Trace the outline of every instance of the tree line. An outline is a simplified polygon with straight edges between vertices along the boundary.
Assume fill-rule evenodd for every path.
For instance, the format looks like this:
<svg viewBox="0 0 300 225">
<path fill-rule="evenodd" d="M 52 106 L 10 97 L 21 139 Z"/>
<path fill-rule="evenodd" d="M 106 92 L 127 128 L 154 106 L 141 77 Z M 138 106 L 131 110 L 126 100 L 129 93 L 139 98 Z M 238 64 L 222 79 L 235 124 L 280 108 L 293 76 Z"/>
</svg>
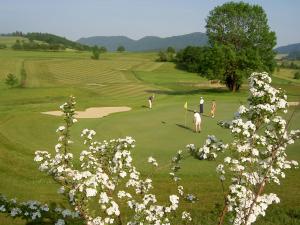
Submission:
<svg viewBox="0 0 300 225">
<path fill-rule="evenodd" d="M 62 44 L 56 44 L 40 43 L 33 40 L 31 40 L 28 42 L 27 42 L 23 40 L 16 40 L 16 42 L 12 45 L 12 49 L 17 50 L 51 50 L 55 51 L 60 50 L 64 50 L 67 48 Z"/>
<path fill-rule="evenodd" d="M 69 40 L 64 37 L 62 37 L 55 35 L 47 33 L 42 33 L 34 32 L 32 33 L 28 33 L 24 36 L 27 38 L 31 41 L 31 40 L 35 40 L 40 41 L 47 43 L 52 46 L 56 46 L 61 45 L 59 46 L 64 46 L 64 48 L 70 48 L 78 50 L 89 50 L 92 48 L 86 45 L 83 45 L 79 43 L 72 41 Z"/>
</svg>

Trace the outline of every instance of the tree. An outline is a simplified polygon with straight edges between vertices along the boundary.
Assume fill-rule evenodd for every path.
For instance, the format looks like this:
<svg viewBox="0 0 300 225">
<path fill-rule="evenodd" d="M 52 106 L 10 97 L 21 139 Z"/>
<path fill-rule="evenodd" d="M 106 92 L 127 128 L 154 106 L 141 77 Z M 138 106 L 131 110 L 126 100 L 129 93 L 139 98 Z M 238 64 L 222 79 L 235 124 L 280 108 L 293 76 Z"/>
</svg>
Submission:
<svg viewBox="0 0 300 225">
<path fill-rule="evenodd" d="M 176 56 L 176 63 L 178 68 L 192 72 L 201 73 L 201 71 L 207 71 L 207 62 L 209 62 L 209 60 L 205 60 L 209 57 L 209 52 L 210 48 L 206 47 L 199 47 L 189 46 L 179 51 Z"/>
<path fill-rule="evenodd" d="M 12 47 L 14 50 L 18 50 L 22 49 L 22 45 L 20 41 L 20 40 L 17 39 L 15 43 Z"/>
<path fill-rule="evenodd" d="M 162 62 L 167 62 L 168 60 L 167 54 L 163 51 L 159 51 L 158 56 L 158 57 L 157 61 Z"/>
<path fill-rule="evenodd" d="M 298 79 L 299 81 L 300 77 L 300 72 L 298 71 L 294 73 L 294 79 Z"/>
<path fill-rule="evenodd" d="M 27 74 L 24 66 L 24 61 L 23 63 L 20 75 L 20 87 L 23 87 L 21 88 L 25 87 L 27 78 Z"/>
<path fill-rule="evenodd" d="M 276 37 L 274 32 L 270 31 L 268 24 L 267 17 L 262 7 L 241 2 L 237 3 L 233 2 L 229 2 L 215 8 L 208 15 L 206 29 L 207 27 L 207 34 L 211 48 L 217 48 L 211 52 L 219 54 L 211 58 L 216 60 L 221 55 L 225 57 L 226 61 L 221 63 L 222 67 L 217 69 L 216 71 L 212 69 L 213 75 L 222 79 L 230 90 L 234 92 L 240 88 L 244 77 L 245 77 L 253 71 L 265 71 L 269 72 L 274 70 L 275 66 L 275 53 L 272 48 L 276 45 Z M 213 64 L 216 62 L 210 62 Z"/>
<path fill-rule="evenodd" d="M 175 55 L 176 55 L 176 51 L 173 47 L 169 46 L 166 51 L 167 57 L 168 57 L 168 61 L 174 61 Z"/>
<path fill-rule="evenodd" d="M 172 62 L 174 61 L 176 52 L 174 48 L 173 47 L 169 47 L 165 50 L 167 51 L 159 51 L 158 56 L 158 57 L 157 61 L 164 62 Z"/>
<path fill-rule="evenodd" d="M 18 81 L 17 77 L 13 74 L 9 73 L 6 78 L 5 83 L 11 87 L 14 87 L 18 82 Z"/>
<path fill-rule="evenodd" d="M 171 54 L 175 54 L 176 52 L 176 51 L 173 47 L 169 46 L 166 51 L 167 53 Z"/>
<path fill-rule="evenodd" d="M 100 55 L 100 51 L 98 47 L 99 46 L 94 46 L 92 50 L 92 54 L 94 54 L 90 57 L 93 59 L 98 60 Z"/>
<path fill-rule="evenodd" d="M 124 52 L 125 51 L 125 47 L 123 46 L 119 46 L 117 49 L 118 52 Z"/>
</svg>

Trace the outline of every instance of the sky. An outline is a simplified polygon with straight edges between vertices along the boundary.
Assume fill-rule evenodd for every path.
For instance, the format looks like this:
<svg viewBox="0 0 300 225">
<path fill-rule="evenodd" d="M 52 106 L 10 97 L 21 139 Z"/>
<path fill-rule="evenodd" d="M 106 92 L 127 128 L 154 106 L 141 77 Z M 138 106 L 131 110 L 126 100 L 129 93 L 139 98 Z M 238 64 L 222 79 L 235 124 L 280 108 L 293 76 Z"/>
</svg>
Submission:
<svg viewBox="0 0 300 225">
<path fill-rule="evenodd" d="M 194 32 L 205 32 L 205 20 L 209 12 L 216 6 L 229 1 L 223 0 L 0 0 L 0 33 L 9 33 L 17 30 L 24 32 L 45 32 L 63 36 L 72 40 L 77 40 L 82 37 L 99 36 L 110 36 L 123 35 L 136 40 L 146 36 L 154 36 L 165 37 L 186 34 Z M 300 28 L 299 24 L 300 18 L 300 1 L 296 0 L 245 0 L 244 2 L 261 5 L 266 12 L 271 30 L 276 32 L 277 38 L 277 46 L 280 46 L 300 42 Z"/>
</svg>

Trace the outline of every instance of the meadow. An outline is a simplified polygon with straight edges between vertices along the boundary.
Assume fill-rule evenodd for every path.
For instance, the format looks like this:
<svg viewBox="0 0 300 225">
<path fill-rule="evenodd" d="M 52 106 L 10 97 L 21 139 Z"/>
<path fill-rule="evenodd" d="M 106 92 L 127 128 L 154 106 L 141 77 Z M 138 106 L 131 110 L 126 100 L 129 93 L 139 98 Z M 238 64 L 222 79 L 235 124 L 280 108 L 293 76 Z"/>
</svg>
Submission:
<svg viewBox="0 0 300 225">
<path fill-rule="evenodd" d="M 91 53 L 71 51 L 57 52 L 41 52 L 0 50 L 0 188 L 0 192 L 11 198 L 15 197 L 20 200 L 36 199 L 42 202 L 58 202 L 66 206 L 67 202 L 57 192 L 58 185 L 46 175 L 38 171 L 38 167 L 33 160 L 35 150 L 46 150 L 54 152 L 57 137 L 55 131 L 58 126 L 63 124 L 62 118 L 41 114 L 40 112 L 56 110 L 71 94 L 77 98 L 77 109 L 81 110 L 89 107 L 114 106 L 130 106 L 132 111 L 113 114 L 100 119 L 81 119 L 72 129 L 73 151 L 76 159 L 84 148 L 79 133 L 85 128 L 94 129 L 97 133 L 95 140 L 101 140 L 127 136 L 132 136 L 136 141 L 136 148 L 132 151 L 135 163 L 145 176 L 150 174 L 154 182 L 154 191 L 162 201 L 167 199 L 168 194 L 175 192 L 175 186 L 170 183 L 168 166 L 172 156 L 180 149 L 185 150 L 186 145 L 192 143 L 201 146 L 209 134 L 213 134 L 225 141 L 230 141 L 230 134 L 217 125 L 218 120 L 231 120 L 240 103 L 246 103 L 248 94 L 246 81 L 239 93 L 230 93 L 223 87 L 214 87 L 205 79 L 196 74 L 178 70 L 173 63 L 156 62 L 157 53 L 106 53 L 101 55 L 99 60 L 90 59 Z M 215 168 L 222 155 L 215 161 L 206 162 L 188 158 L 183 162 L 181 171 L 182 183 L 190 193 L 196 193 L 199 200 L 195 204 L 185 203 L 183 207 L 191 209 L 195 224 L 215 224 L 216 215 L 212 212 L 217 204 L 222 204 L 222 195 Z M 267 188 L 278 194 L 282 202 L 266 211 L 270 216 L 260 219 L 257 224 L 300 224 L 300 170 L 290 171 L 280 186 L 271 186 Z M 274 85 L 286 90 L 290 101 L 300 101 L 300 83 L 292 79 L 289 71 L 282 70 L 275 73 L 273 79 Z M 202 133 L 193 133 L 192 113 L 188 112 L 185 126 L 185 112 L 183 106 L 187 100 L 189 110 L 198 109 L 199 97 L 204 96 L 205 104 Z M 19 76 L 23 64 L 27 74 L 25 88 L 10 88 L 5 85 L 4 79 L 9 72 Z M 299 128 L 300 114 L 299 107 L 291 107 L 287 119 L 293 114 L 290 124 L 290 128 Z M 289 158 L 300 161 L 299 141 L 288 149 Z M 155 170 L 146 163 L 149 155 L 155 157 L 160 165 L 165 165 Z M 13 220 L 0 215 L 0 224 L 24 224 L 23 220 Z M 208 115 L 212 99 L 217 101 L 216 117 L 211 119 Z M 154 107 L 149 111 L 147 100 L 151 93 L 155 93 Z"/>
</svg>

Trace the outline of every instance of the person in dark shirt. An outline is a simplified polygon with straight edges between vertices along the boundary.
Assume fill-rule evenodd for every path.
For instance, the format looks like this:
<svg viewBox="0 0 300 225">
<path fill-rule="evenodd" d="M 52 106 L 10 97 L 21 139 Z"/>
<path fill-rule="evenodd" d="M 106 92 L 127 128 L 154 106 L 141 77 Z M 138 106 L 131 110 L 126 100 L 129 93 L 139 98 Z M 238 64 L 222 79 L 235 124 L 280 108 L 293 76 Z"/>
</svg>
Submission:
<svg viewBox="0 0 300 225">
<path fill-rule="evenodd" d="M 204 110 L 204 100 L 202 96 L 200 99 L 200 112 L 199 110 L 200 114 L 203 114 Z"/>
</svg>

